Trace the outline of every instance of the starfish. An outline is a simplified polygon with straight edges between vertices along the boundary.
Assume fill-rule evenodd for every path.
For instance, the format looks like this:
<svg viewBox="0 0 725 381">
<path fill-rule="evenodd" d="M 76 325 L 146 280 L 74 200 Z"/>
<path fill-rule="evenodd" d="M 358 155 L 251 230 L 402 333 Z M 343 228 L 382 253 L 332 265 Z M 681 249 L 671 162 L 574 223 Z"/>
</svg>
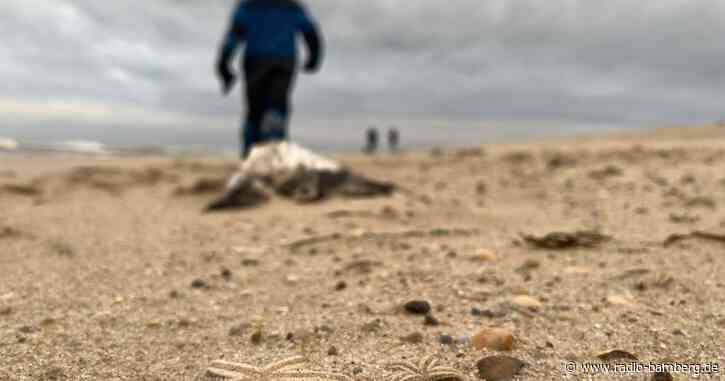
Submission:
<svg viewBox="0 0 725 381">
<path fill-rule="evenodd" d="M 297 356 L 279 361 L 262 368 L 255 367 L 251 365 L 235 363 L 219 360 L 213 362 L 212 367 L 208 368 L 208 374 L 226 379 L 230 381 L 264 381 L 287 380 L 317 380 L 340 381 L 352 381 L 349 377 L 339 374 L 324 372 L 307 371 L 299 367 L 307 361 L 302 357 Z"/>
<path fill-rule="evenodd" d="M 391 363 L 390 368 L 397 373 L 392 377 L 390 381 L 438 381 L 451 379 L 462 380 L 466 378 L 458 371 L 450 367 L 438 366 L 438 359 L 434 356 L 423 357 L 417 364 L 406 362 Z"/>
</svg>

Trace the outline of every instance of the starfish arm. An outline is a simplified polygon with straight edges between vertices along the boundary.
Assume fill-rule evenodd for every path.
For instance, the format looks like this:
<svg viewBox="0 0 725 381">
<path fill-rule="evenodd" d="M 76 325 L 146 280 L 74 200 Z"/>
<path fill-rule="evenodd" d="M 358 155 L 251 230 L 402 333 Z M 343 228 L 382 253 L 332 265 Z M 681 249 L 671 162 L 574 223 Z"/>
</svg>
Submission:
<svg viewBox="0 0 725 381">
<path fill-rule="evenodd" d="M 464 376 L 459 372 L 453 369 L 447 369 L 445 368 L 441 369 L 439 368 L 430 374 L 431 381 L 444 380 L 450 379 L 465 380 Z"/>
<path fill-rule="evenodd" d="M 410 372 L 414 374 L 420 374 L 420 369 L 409 363 L 405 362 L 398 362 L 400 363 L 396 363 L 390 364 L 390 368 L 397 371 L 402 372 Z"/>
<path fill-rule="evenodd" d="M 349 377 L 343 374 L 331 373 L 324 372 L 304 371 L 293 371 L 291 372 L 275 372 L 269 374 L 269 378 L 273 380 L 279 380 L 290 379 L 297 380 L 314 379 L 318 380 L 341 381 L 352 381 Z"/>
<path fill-rule="evenodd" d="M 425 378 L 419 375 L 413 374 L 409 375 L 408 375 L 401 378 L 400 381 L 426 381 Z"/>
<path fill-rule="evenodd" d="M 230 369 L 243 374 L 248 375 L 252 375 L 257 376 L 261 374 L 261 369 L 248 365 L 244 364 L 234 363 L 222 360 L 218 360 L 211 363 L 213 367 Z"/>
<path fill-rule="evenodd" d="M 295 379 L 299 380 L 308 379 L 327 380 L 334 381 L 352 381 L 348 376 L 341 374 L 329 373 L 325 372 L 305 371 L 294 371 L 290 372 L 279 372 L 271 373 L 270 376 L 271 379 Z"/>
<path fill-rule="evenodd" d="M 301 356 L 297 356 L 291 358 L 282 360 L 274 363 L 264 368 L 265 371 L 270 372 L 274 372 L 286 369 L 296 365 L 300 365 L 306 362 L 305 358 Z"/>
<path fill-rule="evenodd" d="M 244 379 L 244 375 L 239 373 L 226 370 L 217 368 L 215 368 L 211 367 L 207 369 L 208 374 L 234 380 L 242 380 Z"/>
<path fill-rule="evenodd" d="M 429 356 L 422 359 L 419 365 L 420 370 L 426 372 L 424 371 L 428 371 L 433 368 L 434 368 L 438 361 L 436 357 L 434 356 Z"/>
</svg>

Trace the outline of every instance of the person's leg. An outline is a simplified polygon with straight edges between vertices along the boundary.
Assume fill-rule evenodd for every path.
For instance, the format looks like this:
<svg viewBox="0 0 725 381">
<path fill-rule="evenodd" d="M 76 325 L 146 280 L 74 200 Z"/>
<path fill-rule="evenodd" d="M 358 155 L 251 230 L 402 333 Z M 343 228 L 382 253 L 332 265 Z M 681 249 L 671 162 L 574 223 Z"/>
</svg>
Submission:
<svg viewBox="0 0 725 381">
<path fill-rule="evenodd" d="M 261 133 L 263 141 L 274 140 L 288 140 L 288 127 L 290 116 L 290 95 L 294 76 L 294 72 L 283 67 L 270 71 L 266 81 L 265 97 L 266 99 L 265 112 L 262 121 Z"/>
<path fill-rule="evenodd" d="M 244 66 L 246 79 L 246 92 L 247 114 L 240 134 L 241 142 L 241 158 L 244 159 L 248 156 L 255 144 L 261 142 L 262 138 L 260 130 L 266 107 L 266 89 L 265 76 L 266 68 L 262 65 L 252 62 L 246 62 Z"/>
</svg>

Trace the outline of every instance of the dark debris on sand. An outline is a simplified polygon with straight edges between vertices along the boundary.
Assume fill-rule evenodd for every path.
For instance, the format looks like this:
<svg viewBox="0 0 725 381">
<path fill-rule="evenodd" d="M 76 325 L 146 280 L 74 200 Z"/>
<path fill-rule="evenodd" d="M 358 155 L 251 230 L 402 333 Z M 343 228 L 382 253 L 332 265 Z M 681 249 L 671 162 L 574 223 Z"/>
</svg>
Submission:
<svg viewBox="0 0 725 381">
<path fill-rule="evenodd" d="M 281 197 L 293 200 L 299 203 L 310 203 L 323 201 L 332 197 L 353 198 L 366 198 L 391 195 L 397 187 L 390 183 L 371 180 L 347 171 L 334 172 L 330 171 L 319 171 L 300 170 L 287 174 L 255 178 L 251 181 L 247 181 L 245 185 L 229 191 L 220 198 L 210 203 L 206 211 L 215 211 L 256 206 L 268 200 L 267 194 L 275 194 Z"/>
<path fill-rule="evenodd" d="M 521 235 L 524 241 L 532 247 L 539 249 L 560 250 L 578 248 L 593 248 L 611 240 L 611 237 L 594 230 L 583 230 L 572 232 L 553 232 L 541 237 L 525 234 Z"/>
</svg>

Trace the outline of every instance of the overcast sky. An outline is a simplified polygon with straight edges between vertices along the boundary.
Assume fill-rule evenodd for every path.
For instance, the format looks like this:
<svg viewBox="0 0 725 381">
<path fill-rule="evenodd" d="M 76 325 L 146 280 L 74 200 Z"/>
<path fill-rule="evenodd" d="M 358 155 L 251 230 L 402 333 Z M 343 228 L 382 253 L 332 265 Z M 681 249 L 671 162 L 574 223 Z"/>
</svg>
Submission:
<svg viewBox="0 0 725 381">
<path fill-rule="evenodd" d="M 725 119 L 725 0 L 454 0 L 447 2 L 428 0 L 310 0 L 305 3 L 321 25 L 327 41 L 327 59 L 320 75 L 299 77 L 295 98 L 295 132 L 309 140 L 330 135 L 328 131 L 358 129 L 370 123 L 402 123 L 406 129 L 454 124 L 479 125 L 542 122 L 541 126 L 576 125 L 628 126 L 699 122 Z M 0 7 L 0 134 L 76 139 L 78 131 L 111 131 L 114 139 L 160 129 L 192 135 L 209 130 L 234 135 L 242 111 L 238 93 L 227 99 L 220 98 L 212 68 L 218 45 L 236 0 L 1 0 Z"/>
</svg>

